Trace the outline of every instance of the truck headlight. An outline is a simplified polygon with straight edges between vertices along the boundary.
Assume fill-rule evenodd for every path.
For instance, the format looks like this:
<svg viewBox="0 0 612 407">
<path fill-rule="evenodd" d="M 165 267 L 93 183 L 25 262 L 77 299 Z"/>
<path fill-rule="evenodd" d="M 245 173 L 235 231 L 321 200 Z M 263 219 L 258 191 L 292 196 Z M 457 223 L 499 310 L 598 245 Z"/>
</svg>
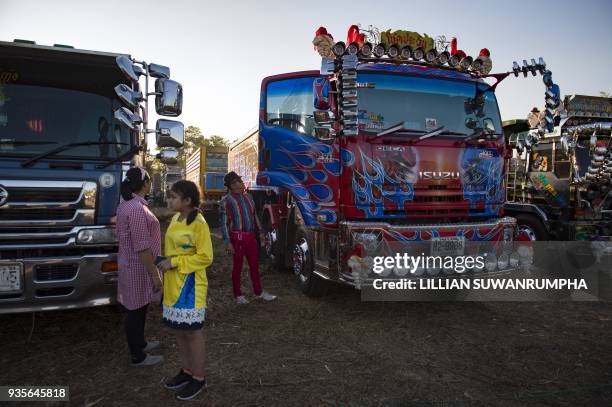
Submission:
<svg viewBox="0 0 612 407">
<path fill-rule="evenodd" d="M 77 236 L 76 243 L 79 244 L 116 244 L 117 242 L 116 228 L 98 228 L 96 229 L 84 229 L 79 232 Z"/>
</svg>

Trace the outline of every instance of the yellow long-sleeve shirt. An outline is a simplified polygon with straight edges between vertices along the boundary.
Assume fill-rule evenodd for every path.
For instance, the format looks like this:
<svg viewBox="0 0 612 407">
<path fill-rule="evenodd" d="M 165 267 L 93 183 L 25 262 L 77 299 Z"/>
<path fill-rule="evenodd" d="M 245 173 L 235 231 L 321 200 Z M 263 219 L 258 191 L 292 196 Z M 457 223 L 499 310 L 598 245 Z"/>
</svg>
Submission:
<svg viewBox="0 0 612 407">
<path fill-rule="evenodd" d="M 199 213 L 196 218 L 189 226 L 185 219 L 178 221 L 179 214 L 177 212 L 172 219 L 165 236 L 165 256 L 170 257 L 173 268 L 164 273 L 164 292 L 163 297 L 164 315 L 167 309 L 170 314 L 174 315 L 178 312 L 183 319 L 183 313 L 177 311 L 192 309 L 202 309 L 206 307 L 206 300 L 208 283 L 205 269 L 213 262 L 213 250 L 208 226 L 203 216 Z M 173 314 L 170 309 L 174 310 Z"/>
</svg>

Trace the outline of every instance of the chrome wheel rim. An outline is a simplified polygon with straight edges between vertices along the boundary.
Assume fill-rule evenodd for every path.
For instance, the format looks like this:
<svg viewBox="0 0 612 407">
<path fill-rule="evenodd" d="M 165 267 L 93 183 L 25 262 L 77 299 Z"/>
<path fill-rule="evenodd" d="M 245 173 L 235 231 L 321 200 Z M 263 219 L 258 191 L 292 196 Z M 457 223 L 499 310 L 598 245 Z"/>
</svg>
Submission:
<svg viewBox="0 0 612 407">
<path fill-rule="evenodd" d="M 298 240 L 294 246 L 293 253 L 293 269 L 295 274 L 299 279 L 303 283 L 308 280 L 308 276 L 305 274 L 306 270 L 308 251 L 309 250 L 308 243 L 303 237 Z"/>
<path fill-rule="evenodd" d="M 520 225 L 519 228 L 519 234 L 523 233 L 527 235 L 530 241 L 535 241 L 537 240 L 535 232 L 532 228 L 526 225 Z"/>
<path fill-rule="evenodd" d="M 264 247 L 266 254 L 269 258 L 274 259 L 275 257 L 274 250 L 274 245 L 276 241 L 276 231 L 277 230 L 274 229 L 270 230 L 265 234 Z"/>
</svg>

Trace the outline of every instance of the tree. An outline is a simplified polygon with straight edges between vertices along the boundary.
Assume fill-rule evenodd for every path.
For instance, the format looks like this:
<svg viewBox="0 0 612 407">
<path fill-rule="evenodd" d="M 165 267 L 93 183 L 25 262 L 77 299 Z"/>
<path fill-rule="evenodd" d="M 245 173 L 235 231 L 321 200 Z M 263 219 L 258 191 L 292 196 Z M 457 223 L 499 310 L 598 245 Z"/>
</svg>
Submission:
<svg viewBox="0 0 612 407">
<path fill-rule="evenodd" d="M 177 149 L 179 153 L 179 159 L 178 166 L 185 169 L 187 158 L 198 148 L 202 146 L 210 147 L 223 146 L 227 146 L 229 145 L 228 141 L 221 136 L 217 135 L 213 135 L 208 137 L 204 136 L 200 128 L 196 126 L 188 126 L 185 130 L 185 138 L 183 147 Z"/>
</svg>

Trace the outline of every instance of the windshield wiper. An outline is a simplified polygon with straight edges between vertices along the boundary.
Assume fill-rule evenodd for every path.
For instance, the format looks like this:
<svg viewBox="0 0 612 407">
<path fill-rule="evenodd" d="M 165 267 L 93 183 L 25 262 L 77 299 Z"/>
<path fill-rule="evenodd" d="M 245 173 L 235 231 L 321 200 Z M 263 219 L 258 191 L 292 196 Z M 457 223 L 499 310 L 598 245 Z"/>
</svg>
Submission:
<svg viewBox="0 0 612 407">
<path fill-rule="evenodd" d="M 479 138 L 480 137 L 485 136 L 485 138 L 489 138 L 489 136 L 495 136 L 495 139 L 496 138 L 502 134 L 498 133 L 487 131 L 483 129 L 480 129 L 475 131 L 475 132 L 463 139 L 464 143 L 470 141 L 475 138 Z"/>
<path fill-rule="evenodd" d="M 30 140 L 26 140 L 4 139 L 0 139 L 0 144 L 24 145 L 34 145 L 53 144 L 57 144 L 57 142 L 53 141 L 46 141 Z"/>
<path fill-rule="evenodd" d="M 127 145 L 127 143 L 115 142 L 87 141 L 89 142 L 82 142 L 65 144 L 56 148 L 40 154 L 22 162 L 21 165 L 23 167 L 29 167 L 41 159 L 64 151 L 72 148 L 81 146 L 100 145 Z"/>
<path fill-rule="evenodd" d="M 112 164 L 129 159 L 131 159 L 137 152 L 141 150 L 141 146 L 140 145 L 136 145 L 133 147 L 125 153 L 111 160 L 110 160 L 103 164 L 100 164 L 96 165 L 97 170 L 98 169 L 102 169 L 107 167 Z"/>
<path fill-rule="evenodd" d="M 404 128 L 406 122 L 402 121 L 383 130 L 377 133 L 373 136 L 374 138 L 382 136 L 391 134 L 399 131 L 406 132 L 415 132 L 419 133 L 423 132 L 420 130 Z"/>
</svg>

